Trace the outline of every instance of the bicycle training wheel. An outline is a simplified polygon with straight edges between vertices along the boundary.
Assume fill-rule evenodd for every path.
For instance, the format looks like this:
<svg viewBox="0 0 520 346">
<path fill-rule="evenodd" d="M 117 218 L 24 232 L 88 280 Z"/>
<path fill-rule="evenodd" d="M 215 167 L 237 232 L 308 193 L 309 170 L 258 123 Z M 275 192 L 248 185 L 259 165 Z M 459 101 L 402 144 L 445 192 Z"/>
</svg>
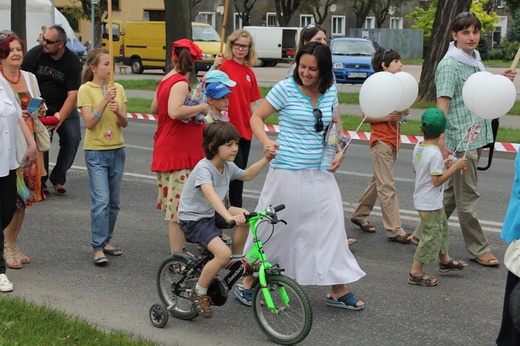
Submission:
<svg viewBox="0 0 520 346">
<path fill-rule="evenodd" d="M 295 281 L 282 275 L 275 275 L 267 277 L 268 287 L 272 298 L 277 311 L 272 313 L 265 302 L 262 291 L 259 284 L 256 285 L 252 296 L 252 301 L 253 313 L 258 324 L 262 331 L 267 335 L 270 340 L 283 345 L 290 345 L 298 343 L 305 339 L 309 332 L 312 326 L 312 310 L 307 296 Z M 286 304 L 281 293 L 285 291 L 288 301 Z"/>
<path fill-rule="evenodd" d="M 174 254 L 164 259 L 159 268 L 156 277 L 156 284 L 159 297 L 168 310 L 174 317 L 185 320 L 190 320 L 195 318 L 199 315 L 192 309 L 192 303 L 189 298 L 192 291 L 197 282 L 200 275 L 200 271 L 195 271 L 191 276 L 187 277 L 184 281 L 180 282 L 184 275 L 184 271 L 188 268 L 187 260 L 181 256 Z"/>
</svg>

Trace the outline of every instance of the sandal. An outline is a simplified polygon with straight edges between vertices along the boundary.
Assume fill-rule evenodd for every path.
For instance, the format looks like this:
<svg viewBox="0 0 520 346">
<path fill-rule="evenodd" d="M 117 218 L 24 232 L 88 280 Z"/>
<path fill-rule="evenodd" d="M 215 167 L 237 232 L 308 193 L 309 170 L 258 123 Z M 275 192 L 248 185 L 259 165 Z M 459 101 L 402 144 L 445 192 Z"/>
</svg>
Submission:
<svg viewBox="0 0 520 346">
<path fill-rule="evenodd" d="M 232 237 L 231 237 L 225 233 L 223 231 L 221 238 L 226 245 L 232 245 Z"/>
<path fill-rule="evenodd" d="M 414 275 L 411 273 L 409 273 L 408 283 L 414 285 L 418 285 L 428 287 L 432 287 L 437 285 L 438 283 L 437 279 L 433 277 L 429 276 L 427 276 L 423 273 L 422 273 L 418 275 Z"/>
<path fill-rule="evenodd" d="M 482 255 L 476 258 L 472 259 L 471 260 L 483 266 L 488 267 L 497 267 L 500 265 L 500 261 L 490 252 L 487 252 Z M 494 261 L 495 263 L 493 264 L 490 262 Z"/>
<path fill-rule="evenodd" d="M 351 222 L 360 227 L 363 232 L 370 233 L 375 233 L 376 231 L 375 227 L 372 225 L 367 221 L 364 225 L 362 224 L 357 220 L 353 218 L 351 218 Z"/>
<path fill-rule="evenodd" d="M 22 267 L 22 263 L 18 257 L 16 251 L 14 247 L 14 245 L 9 245 L 5 244 L 4 247 L 4 252 L 5 262 L 7 266 L 8 267 L 14 269 L 21 269 Z"/>
<path fill-rule="evenodd" d="M 12 246 L 16 256 L 17 256 L 17 258 L 22 264 L 29 264 L 31 261 L 30 257 L 29 257 L 25 255 L 17 248 L 16 244 L 13 244 Z"/>
<path fill-rule="evenodd" d="M 347 238 L 347 244 L 348 246 L 352 245 L 357 242 L 357 239 L 355 238 L 353 238 L 349 236 Z"/>
<path fill-rule="evenodd" d="M 420 241 L 420 239 L 414 236 L 412 236 L 412 238 L 410 240 L 411 244 L 416 245 L 414 246 L 418 246 Z"/>
<path fill-rule="evenodd" d="M 463 270 L 466 266 L 467 268 L 467 263 L 461 260 L 456 260 L 450 259 L 448 263 L 443 263 L 439 262 L 439 272 L 444 273 L 451 271 L 458 271 Z"/>
<path fill-rule="evenodd" d="M 339 298 L 333 298 L 327 295 L 326 301 L 326 305 L 328 306 L 341 308 L 354 311 L 359 311 L 364 309 L 364 304 L 358 305 L 360 299 L 354 296 L 353 292 L 349 292 L 349 293 Z"/>
<path fill-rule="evenodd" d="M 410 244 L 411 242 L 412 241 L 408 238 L 413 235 L 409 233 L 405 233 L 404 235 L 398 235 L 394 237 L 388 237 L 387 239 L 390 241 L 399 243 L 404 244 Z"/>
</svg>

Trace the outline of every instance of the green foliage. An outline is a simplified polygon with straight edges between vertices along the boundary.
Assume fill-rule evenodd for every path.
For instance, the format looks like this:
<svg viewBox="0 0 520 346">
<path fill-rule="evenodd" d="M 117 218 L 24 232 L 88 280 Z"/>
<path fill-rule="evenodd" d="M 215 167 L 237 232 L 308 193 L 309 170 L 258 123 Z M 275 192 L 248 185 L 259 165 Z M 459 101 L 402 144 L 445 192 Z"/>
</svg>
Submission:
<svg viewBox="0 0 520 346">
<path fill-rule="evenodd" d="M 433 0 L 428 10 L 425 10 L 417 6 L 413 12 L 406 16 L 406 20 L 413 22 L 412 28 L 417 29 L 423 29 L 424 33 L 425 51 L 432 34 L 435 16 L 437 9 L 437 0 Z M 470 10 L 475 13 L 477 17 L 482 23 L 482 32 L 485 32 L 489 30 L 494 30 L 496 22 L 497 24 L 500 20 L 495 11 L 490 14 L 483 10 L 483 6 L 491 0 L 482 0 L 479 2 L 472 1 Z"/>
<path fill-rule="evenodd" d="M 520 41 L 520 9 L 518 9 L 513 16 L 513 20 L 511 25 L 507 33 L 507 39 L 511 41 Z"/>
<path fill-rule="evenodd" d="M 495 57 L 495 59 L 501 59 L 505 61 L 512 61 L 514 58 L 520 46 L 520 42 L 518 41 L 513 41 L 508 38 L 510 37 L 503 39 L 500 44 L 500 49 L 494 50 L 492 51 Z"/>
</svg>

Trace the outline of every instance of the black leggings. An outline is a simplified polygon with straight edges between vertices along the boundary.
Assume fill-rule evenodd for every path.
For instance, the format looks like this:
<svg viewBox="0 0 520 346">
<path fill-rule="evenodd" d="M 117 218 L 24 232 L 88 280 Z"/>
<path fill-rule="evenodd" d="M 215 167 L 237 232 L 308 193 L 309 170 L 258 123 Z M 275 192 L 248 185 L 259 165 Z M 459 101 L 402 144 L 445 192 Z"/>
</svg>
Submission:
<svg viewBox="0 0 520 346">
<path fill-rule="evenodd" d="M 248 159 L 251 146 L 251 141 L 244 138 L 240 138 L 239 147 L 238 152 L 235 158 L 234 162 L 238 167 L 242 169 L 246 169 L 248 163 Z M 237 207 L 241 208 L 243 203 L 242 199 L 243 189 L 243 181 L 239 180 L 235 180 L 230 182 L 229 189 L 229 201 L 231 206 Z"/>
<path fill-rule="evenodd" d="M 513 324 L 509 310 L 510 301 L 510 297 L 511 293 L 517 284 L 519 284 L 520 280 L 516 275 L 508 271 L 506 283 L 502 322 L 501 327 L 496 341 L 497 345 L 502 346 L 520 345 L 520 334 Z"/>
<path fill-rule="evenodd" d="M 0 233 L 0 274 L 4 274 L 6 272 L 5 261 L 3 256 L 4 244 L 4 234 L 3 230 L 8 226 L 12 219 L 16 210 L 17 189 L 16 188 L 16 170 L 10 170 L 9 175 L 4 177 L 0 177 L 0 227 L 2 230 Z"/>
</svg>

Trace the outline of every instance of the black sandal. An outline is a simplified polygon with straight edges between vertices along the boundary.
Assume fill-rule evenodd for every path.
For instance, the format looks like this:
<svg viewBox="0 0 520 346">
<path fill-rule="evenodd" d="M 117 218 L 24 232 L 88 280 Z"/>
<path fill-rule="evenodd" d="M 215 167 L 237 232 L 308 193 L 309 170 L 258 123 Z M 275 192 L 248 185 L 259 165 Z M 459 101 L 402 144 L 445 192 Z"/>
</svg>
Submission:
<svg viewBox="0 0 520 346">
<path fill-rule="evenodd" d="M 410 244 L 412 240 L 408 239 L 412 235 L 408 233 L 403 234 L 405 235 L 399 235 L 392 237 L 388 237 L 389 242 L 390 241 L 399 243 L 404 244 Z"/>
<path fill-rule="evenodd" d="M 433 277 L 429 276 L 427 276 L 423 273 L 422 273 L 418 275 L 414 275 L 411 273 L 409 273 L 408 283 L 414 285 L 418 285 L 428 287 L 432 287 L 437 285 L 438 283 L 437 279 Z"/>
<path fill-rule="evenodd" d="M 450 259 L 448 263 L 443 263 L 439 262 L 439 272 L 444 273 L 451 271 L 458 271 L 463 270 L 466 266 L 467 268 L 467 263 L 461 260 L 456 260 Z M 453 262 L 457 262 L 456 264 Z"/>
<path fill-rule="evenodd" d="M 363 232 L 370 233 L 375 233 L 376 231 L 375 227 L 368 222 L 364 225 L 362 224 L 357 220 L 353 218 L 351 218 L 351 222 L 355 224 L 356 226 L 360 227 Z"/>
</svg>

